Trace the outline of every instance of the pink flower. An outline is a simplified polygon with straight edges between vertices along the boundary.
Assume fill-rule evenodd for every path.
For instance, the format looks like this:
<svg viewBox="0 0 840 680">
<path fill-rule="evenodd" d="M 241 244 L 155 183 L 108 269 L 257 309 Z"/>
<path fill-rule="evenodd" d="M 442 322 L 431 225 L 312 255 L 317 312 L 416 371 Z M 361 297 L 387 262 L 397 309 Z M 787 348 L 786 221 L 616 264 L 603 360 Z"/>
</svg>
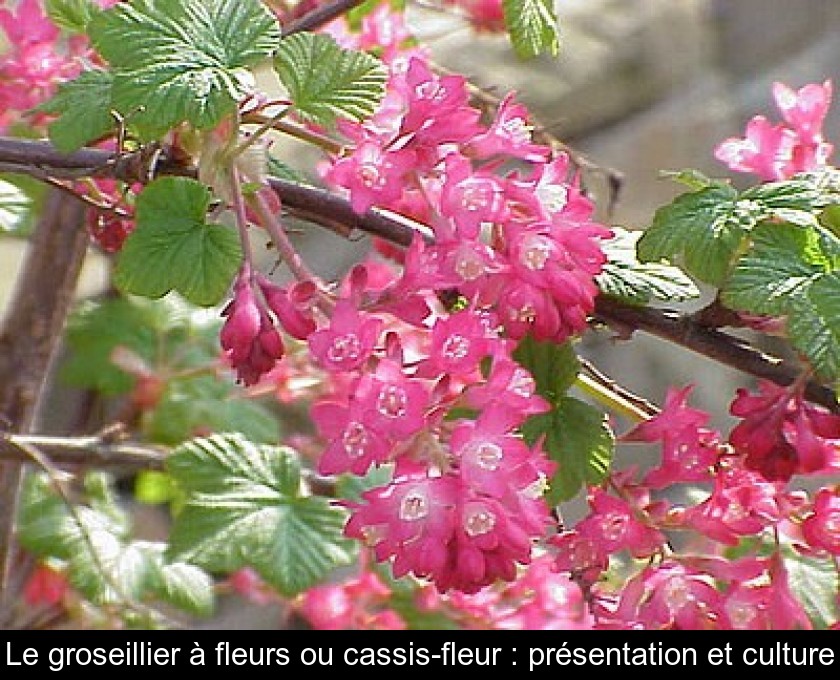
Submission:
<svg viewBox="0 0 840 680">
<path fill-rule="evenodd" d="M 532 127 L 528 123 L 528 112 L 525 106 L 514 102 L 515 93 L 510 93 L 503 100 L 497 110 L 495 120 L 486 132 L 477 136 L 470 142 L 468 149 L 481 157 L 488 157 L 501 154 L 537 163 L 544 163 L 551 152 L 547 147 L 532 143 Z"/>
<path fill-rule="evenodd" d="M 391 591 L 373 572 L 365 571 L 359 577 L 350 579 L 343 583 L 318 586 L 303 593 L 298 604 L 298 610 L 311 626 L 318 630 L 400 630 L 406 628 L 406 623 L 396 611 L 385 607 L 391 595 Z"/>
<path fill-rule="evenodd" d="M 406 375 L 401 364 L 391 359 L 387 358 L 380 361 L 373 373 L 366 373 L 360 380 L 355 389 L 354 398 L 364 423 L 379 432 L 395 440 L 403 440 L 420 431 L 426 426 L 426 413 L 430 400 L 428 389 L 422 382 Z"/>
<path fill-rule="evenodd" d="M 468 389 L 466 395 L 467 403 L 474 408 L 486 409 L 493 404 L 498 404 L 522 417 L 544 412 L 550 409 L 549 404 L 536 393 L 536 384 L 531 374 L 517 363 L 500 354 L 494 357 L 489 375 L 484 383 L 473 383 Z"/>
<path fill-rule="evenodd" d="M 295 283 L 287 287 L 280 287 L 261 275 L 257 275 L 256 280 L 268 306 L 286 332 L 291 336 L 300 340 L 306 340 L 308 336 L 316 330 L 316 325 L 313 313 L 317 291 L 315 283 L 308 281 Z"/>
<path fill-rule="evenodd" d="M 43 43 L 52 43 L 59 37 L 59 30 L 49 19 L 42 9 L 40 0 L 20 0 L 14 13 L 7 9 L 0 9 L 0 26 L 6 34 L 10 43 L 18 47 Z"/>
<path fill-rule="evenodd" d="M 689 407 L 687 401 L 693 385 L 679 390 L 669 387 L 662 412 L 657 416 L 638 425 L 620 438 L 626 442 L 662 442 L 662 459 L 659 466 L 650 469 L 644 479 L 644 484 L 656 489 L 660 489 L 675 483 L 705 481 L 711 478 L 713 468 L 720 456 L 720 436 L 717 432 L 704 428 L 710 418 L 707 413 Z"/>
<path fill-rule="evenodd" d="M 665 538 L 659 530 L 640 521 L 633 509 L 626 501 L 611 495 L 594 486 L 589 492 L 588 501 L 591 509 L 589 515 L 576 526 L 576 530 L 580 536 L 591 541 L 597 550 L 605 554 L 613 554 L 623 550 L 628 550 L 636 558 L 649 557 L 659 551 L 665 543 Z"/>
<path fill-rule="evenodd" d="M 319 460 L 318 469 L 320 473 L 325 475 L 338 474 L 348 471 L 360 476 L 365 474 L 372 464 L 380 464 L 386 462 L 393 446 L 384 435 L 363 422 L 358 406 L 355 402 L 349 407 L 336 403 L 323 401 L 314 405 L 311 410 L 311 416 L 321 435 L 329 443 Z"/>
<path fill-rule="evenodd" d="M 455 377 L 474 378 L 479 373 L 479 362 L 491 352 L 492 344 L 480 315 L 473 310 L 468 309 L 437 320 L 432 330 L 430 355 L 421 368 L 422 374 L 427 377 L 445 374 Z"/>
<path fill-rule="evenodd" d="M 714 586 L 714 580 L 706 573 L 688 568 L 674 561 L 667 561 L 655 566 L 649 566 L 627 582 L 613 611 L 602 609 L 598 612 L 596 628 L 615 628 L 626 629 L 641 628 L 655 630 L 669 629 L 686 630 L 729 629 L 723 597 Z"/>
<path fill-rule="evenodd" d="M 767 526 L 773 526 L 781 520 L 783 515 L 778 497 L 781 491 L 779 487 L 765 480 L 762 476 L 745 470 L 735 469 L 725 469 L 718 472 L 713 492 L 704 502 L 687 510 L 685 514 L 686 525 L 713 539 L 729 545 L 737 545 L 743 536 L 760 534 Z"/>
<path fill-rule="evenodd" d="M 779 82 L 773 83 L 773 97 L 786 123 L 794 129 L 802 142 L 807 143 L 822 143 L 822 127 L 832 99 L 832 81 L 826 81 L 822 84 L 810 83 L 797 90 Z"/>
<path fill-rule="evenodd" d="M 840 498 L 834 491 L 824 488 L 819 491 L 814 499 L 813 512 L 803 522 L 801 527 L 803 536 L 811 547 L 824 550 L 833 555 L 840 555 Z"/>
<path fill-rule="evenodd" d="M 327 370 L 335 372 L 352 371 L 369 359 L 378 340 L 383 324 L 381 320 L 375 317 L 363 314 L 356 309 L 353 303 L 345 299 L 336 304 L 329 327 L 314 332 L 308 336 L 309 347 L 314 359 Z"/>
<path fill-rule="evenodd" d="M 457 518 L 455 513 L 456 499 L 459 492 L 459 481 L 451 476 L 431 478 L 411 475 L 395 479 L 390 485 L 369 490 L 362 494 L 364 503 L 351 506 L 352 514 L 345 528 L 345 535 L 362 540 L 372 547 L 377 560 L 384 561 L 393 558 L 393 571 L 396 578 L 412 572 L 419 576 L 432 576 L 445 567 L 449 558 L 448 546 L 454 535 Z"/>
<path fill-rule="evenodd" d="M 470 161 L 457 154 L 449 154 L 445 160 L 445 177 L 441 192 L 440 205 L 442 214 L 453 219 L 457 227 L 458 235 L 464 238 L 473 239 L 479 235 L 482 224 L 499 222 L 505 219 L 506 213 L 502 183 L 493 174 L 473 170 Z"/>
<path fill-rule="evenodd" d="M 66 576 L 42 563 L 37 565 L 24 586 L 23 597 L 26 603 L 31 607 L 42 605 L 54 606 L 60 604 L 69 590 L 69 585 Z"/>
<path fill-rule="evenodd" d="M 221 313 L 226 319 L 220 335 L 221 346 L 230 365 L 237 371 L 237 379 L 247 386 L 255 384 L 265 374 L 272 370 L 284 353 L 283 341 L 267 312 L 255 295 L 252 284 L 252 276 L 250 266 L 244 265 L 237 278 L 234 288 L 234 297 Z"/>
<path fill-rule="evenodd" d="M 520 437 L 514 434 L 514 427 L 519 424 L 519 415 L 506 411 L 502 406 L 494 406 L 481 413 L 477 420 L 461 422 L 451 434 L 450 445 L 458 460 L 462 478 L 469 487 L 477 492 L 501 499 L 517 494 L 543 477 L 536 457 Z"/>
<path fill-rule="evenodd" d="M 786 481 L 795 474 L 820 472 L 837 465 L 837 439 L 840 439 L 840 418 L 825 409 L 805 402 L 799 388 L 791 389 L 780 387 L 768 381 L 761 381 L 758 395 L 752 395 L 740 388 L 730 408 L 730 413 L 743 419 L 730 433 L 729 441 L 737 452 L 743 455 L 746 467 L 758 471 L 768 479 Z"/>
<path fill-rule="evenodd" d="M 757 174 L 762 181 L 782 180 L 790 175 L 789 166 L 792 158 L 795 141 L 795 134 L 783 125 L 772 125 L 764 116 L 756 116 L 747 123 L 745 138 L 728 138 L 715 148 L 715 157 L 734 171 Z"/>
<path fill-rule="evenodd" d="M 386 208 L 401 197 L 407 183 L 405 176 L 414 169 L 416 155 L 410 150 L 390 150 L 383 148 L 381 141 L 372 138 L 359 142 L 350 155 L 338 159 L 327 172 L 326 179 L 334 184 L 349 189 L 351 205 L 356 213 L 362 213 L 375 204 Z"/>
<path fill-rule="evenodd" d="M 773 86 L 773 96 L 784 120 L 783 124 L 773 125 L 764 116 L 755 116 L 747 125 L 745 138 L 729 138 L 715 148 L 715 156 L 733 170 L 756 174 L 764 181 L 779 180 L 789 178 L 797 173 L 813 170 L 825 166 L 833 149 L 832 145 L 823 140 L 822 127 L 832 96 L 831 82 L 827 81 L 822 84 L 809 84 L 795 91 L 786 85 L 776 82 Z"/>
</svg>

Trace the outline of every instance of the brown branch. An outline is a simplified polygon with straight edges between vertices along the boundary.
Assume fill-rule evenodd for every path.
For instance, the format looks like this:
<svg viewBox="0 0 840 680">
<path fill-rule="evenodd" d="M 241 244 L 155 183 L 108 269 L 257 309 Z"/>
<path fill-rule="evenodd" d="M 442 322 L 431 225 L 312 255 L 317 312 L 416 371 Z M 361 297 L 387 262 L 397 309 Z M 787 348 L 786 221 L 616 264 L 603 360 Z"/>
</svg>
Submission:
<svg viewBox="0 0 840 680">
<path fill-rule="evenodd" d="M 595 318 L 627 335 L 637 330 L 655 335 L 755 377 L 767 379 L 782 385 L 790 385 L 802 372 L 802 367 L 760 351 L 741 339 L 699 323 L 694 317 L 669 310 L 633 306 L 602 296 L 596 300 Z M 322 188 L 275 178 L 269 180 L 286 209 L 306 219 L 335 230 L 336 222 L 406 247 L 418 235 L 428 241 L 433 237 L 424 225 L 403 216 L 373 208 L 360 215 L 354 212 L 347 199 Z M 148 168 L 140 152 L 115 158 L 106 151 L 87 149 L 66 155 L 57 153 L 48 143 L 0 138 L 0 169 L 13 165 L 17 173 L 34 174 L 27 171 L 34 166 L 41 172 L 61 174 L 77 177 L 82 175 L 109 176 L 129 182 L 139 181 L 148 176 Z M 807 399 L 840 413 L 835 392 L 812 379 L 806 386 Z M 157 174 L 195 175 L 195 169 L 177 164 L 163 154 L 156 167 Z M 27 160 L 30 150 L 34 161 Z"/>
<path fill-rule="evenodd" d="M 147 469 L 162 469 L 168 450 L 153 446 L 113 440 L 99 435 L 76 437 L 59 437 L 7 434 L 0 434 L 0 459 L 27 462 L 30 458 L 29 451 L 35 449 L 48 458 L 53 465 L 62 466 L 94 466 L 100 468 L 121 467 Z"/>
<path fill-rule="evenodd" d="M 781 385 L 790 385 L 802 376 L 803 368 L 757 349 L 746 341 L 713 328 L 700 325 L 692 315 L 686 315 L 670 310 L 631 306 L 601 295 L 596 301 L 595 318 L 616 329 L 620 336 L 626 336 L 635 331 L 640 330 L 669 341 L 755 377 L 768 380 Z M 806 383 L 805 397 L 835 412 L 840 413 L 835 392 L 816 381 L 810 380 Z"/>
<path fill-rule="evenodd" d="M 52 191 L 37 225 L 23 269 L 17 280 L 15 292 L 9 303 L 8 313 L 0 329 L 0 420 L 5 428 L 20 433 L 31 431 L 36 424 L 40 402 L 43 396 L 51 362 L 61 338 L 88 243 L 88 236 L 84 228 L 84 204 L 71 197 Z M 23 466 L 17 462 L 7 462 L 0 465 L 0 619 L 5 606 L 14 598 L 9 586 L 11 572 L 17 556 L 14 538 L 14 527 Z M 84 151 L 72 159 L 53 158 L 58 166 L 87 157 Z M 42 145 L 37 152 L 41 158 L 47 151 Z"/>
<path fill-rule="evenodd" d="M 334 1 L 318 7 L 298 19 L 291 21 L 282 31 L 284 36 L 290 35 L 297 32 L 308 31 L 312 31 L 317 29 L 337 18 L 348 11 L 361 4 L 365 0 L 334 0 Z"/>
</svg>

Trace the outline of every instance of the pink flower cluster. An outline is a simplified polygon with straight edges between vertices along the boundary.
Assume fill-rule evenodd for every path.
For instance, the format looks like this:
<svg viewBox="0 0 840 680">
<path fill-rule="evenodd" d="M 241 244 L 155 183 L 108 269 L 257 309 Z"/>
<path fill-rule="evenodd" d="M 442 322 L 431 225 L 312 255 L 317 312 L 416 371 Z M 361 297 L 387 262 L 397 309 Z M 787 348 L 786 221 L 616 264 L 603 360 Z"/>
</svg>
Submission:
<svg viewBox="0 0 840 680">
<path fill-rule="evenodd" d="M 0 28 L 5 34 L 9 50 L 0 57 L 0 129 L 5 129 L 23 113 L 29 111 L 52 96 L 58 84 L 77 76 L 81 69 L 80 57 L 88 53 L 87 41 L 82 37 L 64 41 L 59 30 L 45 14 L 40 0 L 21 0 L 15 9 L 0 9 Z"/>
<path fill-rule="evenodd" d="M 404 254 L 400 272 L 376 260 L 356 267 L 336 293 L 316 290 L 310 279 L 280 290 L 245 266 L 237 280 L 220 341 L 240 380 L 250 386 L 271 372 L 285 351 L 279 328 L 305 343 L 315 364 L 332 381 L 333 391 L 313 404 L 312 418 L 325 445 L 317 465 L 320 473 L 365 475 L 372 467 L 390 466 L 392 481 L 364 493 L 360 502 L 351 504 L 346 534 L 364 541 L 379 561 L 390 561 L 397 577 L 410 573 L 430 580 L 442 591 L 474 592 L 498 580 L 513 581 L 520 566 L 530 563 L 533 543 L 544 536 L 553 522 L 542 494 L 554 467 L 539 445 L 526 446 L 519 428 L 529 416 L 547 409 L 529 373 L 512 359 L 512 350 L 525 334 L 560 342 L 584 330 L 597 290 L 595 279 L 605 259 L 599 242 L 611 232 L 592 220 L 593 205 L 580 191 L 567 158 L 533 142 L 526 108 L 508 95 L 485 125 L 471 100 L 464 77 L 435 74 L 422 51 L 406 47 L 404 29 L 379 10 L 365 17 L 361 34 L 350 34 L 334 24 L 329 30 L 345 45 L 362 48 L 379 41 L 390 72 L 387 94 L 377 113 L 365 123 L 341 122 L 340 129 L 353 143 L 351 151 L 332 159 L 323 175 L 330 183 L 347 189 L 353 208 L 361 213 L 374 206 L 400 212 L 431 227 L 433 244 L 418 236 Z"/>
<path fill-rule="evenodd" d="M 757 175 L 763 181 L 781 180 L 789 178 L 798 173 L 824 167 L 833 151 L 833 145 L 824 140 L 822 128 L 832 97 L 832 83 L 827 81 L 822 84 L 808 84 L 797 90 L 777 81 L 773 86 L 773 96 L 783 119 L 781 123 L 773 124 L 765 116 L 755 116 L 748 122 L 744 138 L 731 138 L 724 141 L 715 149 L 715 156 L 733 170 Z"/>
<path fill-rule="evenodd" d="M 393 591 L 372 571 L 363 571 L 360 575 L 341 583 L 318 586 L 305 592 L 296 605 L 296 611 L 316 630 L 402 630 L 408 626 L 398 612 L 388 606 Z"/>
<path fill-rule="evenodd" d="M 728 444 L 718 433 L 706 427 L 708 416 L 687 404 L 689 389 L 669 391 L 663 413 L 633 428 L 622 439 L 628 442 L 660 442 L 663 459 L 636 482 L 632 471 L 611 476 L 612 493 L 593 487 L 589 494 L 590 513 L 577 525 L 553 538 L 556 567 L 571 576 L 594 603 L 595 628 L 669 628 L 764 629 L 811 628 L 811 622 L 789 587 L 783 549 L 815 556 L 837 555 L 840 550 L 840 497 L 835 489 L 822 488 L 813 499 L 787 486 L 792 474 L 829 475 L 836 472 L 840 446 L 840 417 L 803 401 L 800 386 L 785 388 L 763 383 L 757 396 L 740 390 L 731 411 L 744 419 L 731 431 Z M 600 585 L 601 576 L 612 566 L 611 558 L 623 556 L 650 562 L 615 591 Z M 746 539 L 761 540 L 773 537 L 777 544 L 770 558 L 750 557 L 731 562 L 724 558 L 726 548 L 738 546 Z M 651 498 L 652 490 L 669 488 L 672 493 L 682 483 L 709 488 L 704 500 L 685 506 Z M 679 553 L 672 551 L 668 537 L 676 534 L 694 537 Z M 779 546 L 781 536 L 789 547 Z"/>
</svg>

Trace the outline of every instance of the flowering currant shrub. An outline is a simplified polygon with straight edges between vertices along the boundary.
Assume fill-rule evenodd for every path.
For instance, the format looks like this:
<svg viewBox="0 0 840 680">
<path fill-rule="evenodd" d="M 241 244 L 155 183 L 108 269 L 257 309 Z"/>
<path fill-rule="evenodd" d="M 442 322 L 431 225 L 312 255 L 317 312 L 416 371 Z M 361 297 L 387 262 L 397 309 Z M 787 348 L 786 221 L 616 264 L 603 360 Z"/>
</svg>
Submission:
<svg viewBox="0 0 840 680">
<path fill-rule="evenodd" d="M 29 174 L 84 211 L 77 227 L 114 267 L 109 294 L 80 302 L 69 316 L 58 377 L 94 403 L 76 432 L 44 438 L 13 421 L 2 439 L 6 476 L 21 473 L 14 539 L 0 535 L 10 565 L 0 588 L 20 591 L 3 616 L 14 625 L 48 625 L 65 617 L 88 626 L 165 626 L 212 614 L 216 596 L 234 592 L 258 605 L 274 604 L 313 628 L 736 629 L 828 628 L 838 623 L 840 423 L 840 177 L 821 129 L 832 98 L 832 82 L 772 88 L 780 121 L 758 116 L 714 150 L 722 171 L 751 174 L 749 189 L 687 170 L 673 176 L 686 190 L 637 232 L 601 221 L 580 155 L 544 131 L 515 92 L 491 94 L 435 64 L 428 49 L 412 36 L 401 1 L 275 3 L 256 0 L 21 0 L 0 10 L 7 46 L 0 65 L 0 157 L 3 230 L 27 232 L 27 213 L 49 210 L 46 199 L 18 177 Z M 728 397 L 735 427 L 722 433 L 692 403 L 692 385 L 673 385 L 659 407 L 622 387 L 578 355 L 577 342 L 595 327 L 647 331 L 744 370 L 744 386 Z M 557 22 L 546 0 L 446 0 L 440 8 L 460 14 L 478 31 L 508 32 L 514 59 L 559 51 Z M 294 225 L 371 238 L 369 253 L 334 281 L 312 269 L 296 246 Z M 118 489 L 161 507 L 166 529 L 152 536 L 137 529 Z M 728 326 L 784 342 L 787 359 L 772 358 L 729 333 Z M 618 466 L 613 453 L 642 444 L 658 452 L 651 466 Z M 711 304 L 677 318 L 661 306 L 700 297 L 699 283 L 714 291 Z M 292 137 L 315 148 L 321 160 L 307 168 L 282 140 Z M 566 523 L 566 502 L 584 502 L 582 518 Z"/>
</svg>

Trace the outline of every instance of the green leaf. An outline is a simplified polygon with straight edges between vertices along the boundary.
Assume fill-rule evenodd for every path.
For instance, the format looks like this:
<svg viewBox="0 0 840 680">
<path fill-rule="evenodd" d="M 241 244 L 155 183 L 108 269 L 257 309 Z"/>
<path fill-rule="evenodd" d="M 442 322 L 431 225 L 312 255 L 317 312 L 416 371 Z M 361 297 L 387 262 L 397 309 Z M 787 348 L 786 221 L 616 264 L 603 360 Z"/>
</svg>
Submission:
<svg viewBox="0 0 840 680">
<path fill-rule="evenodd" d="M 725 279 L 733 259 L 741 245 L 745 235 L 755 222 L 754 207 L 748 204 L 738 206 L 736 202 L 737 192 L 729 186 L 716 184 L 700 190 L 679 195 L 672 203 L 657 210 L 651 225 L 643 234 L 636 245 L 640 262 L 658 262 L 664 259 L 682 266 L 691 274 L 700 280 L 713 285 L 720 285 Z"/>
<path fill-rule="evenodd" d="M 633 232 L 612 226 L 614 237 L 602 244 L 607 260 L 597 278 L 598 285 L 602 293 L 619 298 L 632 304 L 647 304 L 653 300 L 672 301 L 682 301 L 698 297 L 701 293 L 692 280 L 676 267 L 656 262 L 640 263 L 636 257 L 636 246 L 642 232 Z"/>
<path fill-rule="evenodd" d="M 134 544 L 124 545 L 116 535 L 107 531 L 92 531 L 86 531 L 87 538 L 80 538 L 70 557 L 68 567 L 68 579 L 72 586 L 95 604 L 125 604 L 141 599 L 148 576 L 148 561 L 144 552 Z"/>
<path fill-rule="evenodd" d="M 788 224 L 765 223 L 756 228 L 752 235 L 752 247 L 749 252 L 739 259 L 722 294 L 722 301 L 731 308 L 759 314 L 784 315 L 790 308 L 792 298 L 804 294 L 808 287 L 824 274 L 840 264 L 840 242 L 836 243 L 815 230 Z"/>
<path fill-rule="evenodd" d="M 550 341 L 537 341 L 529 334 L 520 341 L 512 356 L 518 363 L 529 371 L 535 380 L 537 393 L 552 403 L 556 403 L 574 383 L 580 368 L 578 359 L 570 342 L 560 344 Z"/>
<path fill-rule="evenodd" d="M 153 505 L 167 503 L 177 497 L 177 490 L 175 485 L 170 476 L 166 473 L 155 470 L 141 470 L 137 475 L 134 486 L 134 497 L 137 502 Z"/>
<path fill-rule="evenodd" d="M 237 234 L 228 227 L 206 223 L 205 218 L 211 197 L 209 189 L 195 180 L 182 177 L 162 177 L 149 184 L 137 198 L 135 230 L 129 235 L 120 253 L 115 274 L 115 284 L 125 292 L 157 299 L 174 289 L 194 304 L 208 306 L 220 303 L 240 265 L 242 254 Z"/>
<path fill-rule="evenodd" d="M 46 475 L 30 474 L 26 479 L 22 492 L 17 523 L 17 537 L 21 545 L 36 556 L 45 557 L 51 556 L 65 559 L 70 556 L 70 545 L 68 539 L 69 528 L 68 523 L 69 519 L 67 507 L 53 490 Z"/>
<path fill-rule="evenodd" d="M 111 99 L 111 92 L 113 77 L 110 72 L 102 70 L 84 71 L 77 79 L 61 84 L 56 95 L 46 102 L 40 105 L 37 110 L 60 116 L 49 125 L 49 137 L 58 150 L 67 153 L 77 150 L 86 144 L 109 134 L 114 130 L 116 121 L 112 114 Z"/>
<path fill-rule="evenodd" d="M 693 168 L 688 168 L 677 171 L 660 171 L 659 176 L 664 179 L 669 179 L 685 186 L 692 191 L 696 191 L 713 186 L 726 186 L 729 184 L 728 180 L 723 180 L 709 177 L 703 173 Z"/>
<path fill-rule="evenodd" d="M 68 350 L 67 357 L 60 369 L 60 376 L 66 384 L 77 387 L 97 390 L 108 396 L 128 392 L 134 386 L 134 378 L 111 362 L 110 358 L 117 347 L 128 349 L 142 359 L 151 361 L 156 334 L 150 318 L 151 309 L 124 298 L 116 298 L 102 302 L 84 302 L 71 316 L 68 323 L 67 340 Z"/>
<path fill-rule="evenodd" d="M 339 476 L 336 481 L 336 496 L 341 499 L 356 502 L 362 502 L 362 494 L 370 489 L 387 485 L 391 482 L 393 475 L 393 465 L 381 465 L 370 469 L 367 474 L 361 477 L 353 474 L 347 474 Z"/>
<path fill-rule="evenodd" d="M 187 493 L 186 505 L 175 519 L 171 535 L 170 553 L 178 559 L 192 563 L 214 572 L 229 572 L 250 565 L 283 595 L 293 596 L 316 584 L 338 566 L 349 564 L 353 558 L 353 544 L 342 536 L 345 514 L 325 499 L 302 495 L 298 457 L 290 448 L 253 444 L 237 433 L 195 439 L 177 448 L 166 462 L 168 470 Z"/>
<path fill-rule="evenodd" d="M 54 24 L 69 31 L 77 33 L 85 33 L 88 25 L 93 16 L 101 11 L 100 7 L 91 0 L 45 0 L 45 11 Z"/>
<path fill-rule="evenodd" d="M 28 476 L 22 497 L 18 527 L 20 544 L 38 557 L 65 560 L 68 580 L 76 590 L 95 604 L 131 606 L 153 596 L 188 612 L 205 615 L 212 611 L 214 597 L 212 579 L 196 566 L 164 561 L 165 544 L 142 541 L 128 541 L 128 518 L 114 500 L 112 487 L 102 488 L 102 478 L 85 484 L 97 492 L 99 497 L 91 500 L 90 505 L 75 505 L 72 511 L 54 489 L 48 476 L 43 473 Z"/>
<path fill-rule="evenodd" d="M 516 54 L 521 58 L 526 59 L 545 53 L 555 56 L 559 53 L 560 46 L 559 29 L 553 0 L 503 0 L 504 21 Z"/>
<path fill-rule="evenodd" d="M 279 425 L 277 417 L 264 402 L 239 395 L 231 383 L 207 374 L 171 379 L 157 406 L 152 410 L 144 424 L 144 430 L 149 438 L 160 443 L 176 445 L 191 437 L 198 432 L 218 432 L 231 431 L 242 432 L 249 440 L 268 443 L 276 441 L 280 435 Z"/>
<path fill-rule="evenodd" d="M 276 18 L 260 0 L 132 0 L 97 15 L 90 23 L 89 34 L 95 48 L 110 64 L 114 72 L 113 106 L 129 119 L 145 140 L 156 139 L 185 120 L 200 129 L 215 127 L 225 115 L 233 112 L 238 101 L 253 89 L 253 76 L 245 69 L 269 57 L 280 39 L 280 31 Z"/>
<path fill-rule="evenodd" d="M 186 612 L 199 616 L 208 616 L 213 613 L 215 602 L 213 578 L 203 570 L 195 566 L 181 562 L 165 563 L 166 544 L 160 543 L 142 543 L 142 548 L 146 551 L 147 569 L 145 587 L 159 598 Z"/>
<path fill-rule="evenodd" d="M 788 224 L 765 223 L 754 230 L 751 250 L 739 260 L 721 296 L 722 301 L 731 308 L 746 312 L 786 317 L 788 334 L 794 347 L 804 355 L 819 374 L 832 380 L 840 376 L 840 240 L 825 231 Z"/>
<path fill-rule="evenodd" d="M 32 201 L 22 189 L 14 183 L 0 179 L 0 232 L 18 232 L 27 224 L 32 208 Z"/>
<path fill-rule="evenodd" d="M 789 587 L 795 597 L 803 606 L 808 617 L 816 629 L 826 629 L 840 619 L 837 596 L 837 570 L 833 559 L 803 555 L 790 548 L 783 552 L 784 567 L 787 573 Z"/>
<path fill-rule="evenodd" d="M 288 91 L 295 110 L 303 119 L 325 126 L 334 125 L 336 118 L 365 119 L 374 112 L 384 94 L 387 71 L 380 60 L 367 53 L 341 48 L 329 35 L 300 32 L 284 38 L 274 57 L 274 66 L 281 81 Z"/>
<path fill-rule="evenodd" d="M 549 483 L 548 501 L 554 503 L 571 499 L 586 484 L 599 484 L 606 478 L 614 453 L 615 437 L 603 414 L 588 404 L 572 397 L 562 397 L 555 405 L 552 411 L 532 416 L 523 425 L 523 434 L 530 445 L 542 439 L 543 447 L 551 459 L 558 463 L 558 470 Z"/>
<path fill-rule="evenodd" d="M 840 376 L 840 271 L 835 271 L 820 278 L 807 288 L 803 295 L 793 299 L 787 322 L 787 329 L 792 343 L 801 353 L 805 355 L 812 366 L 820 375 L 835 380 Z"/>
<path fill-rule="evenodd" d="M 306 183 L 307 179 L 302 173 L 280 160 L 270 155 L 268 161 L 268 172 L 270 176 L 298 183 Z"/>
</svg>

